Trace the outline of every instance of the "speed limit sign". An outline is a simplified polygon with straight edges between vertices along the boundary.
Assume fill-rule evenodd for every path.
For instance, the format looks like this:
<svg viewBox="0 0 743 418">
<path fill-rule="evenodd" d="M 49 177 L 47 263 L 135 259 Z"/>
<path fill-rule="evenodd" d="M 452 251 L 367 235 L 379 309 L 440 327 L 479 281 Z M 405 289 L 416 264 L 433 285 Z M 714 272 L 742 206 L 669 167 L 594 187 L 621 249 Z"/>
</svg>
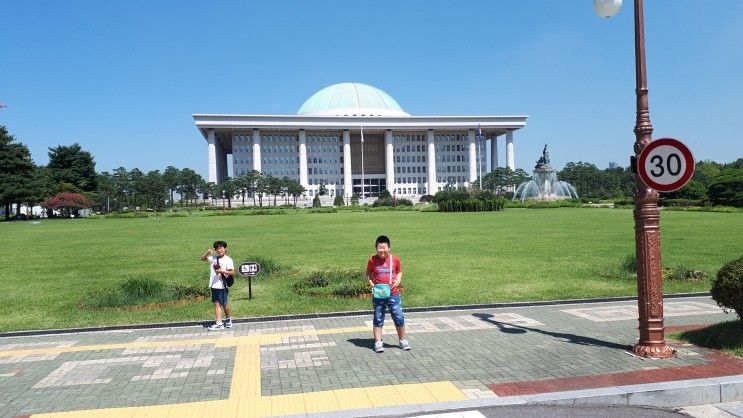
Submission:
<svg viewBox="0 0 743 418">
<path fill-rule="evenodd" d="M 638 158 L 638 173 L 643 182 L 648 186 L 661 192 L 669 192 L 677 190 L 684 186 L 691 178 L 694 172 L 695 166 L 694 160 L 690 150 L 681 141 L 671 138 L 662 138 L 653 141 L 642 150 Z"/>
</svg>

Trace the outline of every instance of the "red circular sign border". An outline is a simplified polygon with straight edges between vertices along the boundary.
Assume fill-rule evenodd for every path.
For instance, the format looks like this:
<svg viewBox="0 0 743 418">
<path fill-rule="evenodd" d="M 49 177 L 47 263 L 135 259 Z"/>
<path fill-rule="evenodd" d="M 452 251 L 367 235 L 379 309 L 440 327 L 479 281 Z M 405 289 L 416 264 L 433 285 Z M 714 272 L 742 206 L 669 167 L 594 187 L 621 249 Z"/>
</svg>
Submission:
<svg viewBox="0 0 743 418">
<path fill-rule="evenodd" d="M 690 179 L 693 175 L 695 170 L 695 165 L 693 156 L 687 146 L 677 139 L 671 138 L 661 138 L 654 140 L 643 149 L 639 155 L 637 168 L 638 174 L 643 182 L 650 187 L 661 192 L 671 192 L 682 188 Z M 680 179 L 672 183 L 665 185 L 657 183 L 650 179 L 646 174 L 644 169 L 646 160 L 651 150 L 664 145 L 671 146 L 679 150 L 685 159 L 686 164 L 686 168 L 685 172 Z"/>
</svg>

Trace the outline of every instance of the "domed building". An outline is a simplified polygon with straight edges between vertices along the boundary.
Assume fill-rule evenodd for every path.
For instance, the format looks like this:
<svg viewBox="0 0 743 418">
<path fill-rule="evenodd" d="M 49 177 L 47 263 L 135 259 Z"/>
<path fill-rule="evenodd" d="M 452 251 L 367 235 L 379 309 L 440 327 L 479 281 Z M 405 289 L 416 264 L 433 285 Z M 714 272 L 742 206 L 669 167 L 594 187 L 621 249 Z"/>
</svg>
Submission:
<svg viewBox="0 0 743 418">
<path fill-rule="evenodd" d="M 306 188 L 308 197 L 316 196 L 321 185 L 325 185 L 330 197 L 341 195 L 348 199 L 352 194 L 374 196 L 386 189 L 400 197 L 418 197 L 425 194 L 434 194 L 446 185 L 465 186 L 498 167 L 498 137 L 505 137 L 506 165 L 515 170 L 513 132 L 525 126 L 527 116 L 413 116 L 403 110 L 396 100 L 381 89 L 361 83 L 339 83 L 321 89 L 307 99 L 295 115 L 256 115 L 194 114 L 195 124 L 208 143 L 209 181 L 221 184 L 227 176 L 238 177 L 254 169 L 269 176 L 295 178 Z M 491 143 L 490 165 L 484 154 L 487 140 Z M 231 153 L 233 173 L 228 173 L 228 157 Z"/>
</svg>

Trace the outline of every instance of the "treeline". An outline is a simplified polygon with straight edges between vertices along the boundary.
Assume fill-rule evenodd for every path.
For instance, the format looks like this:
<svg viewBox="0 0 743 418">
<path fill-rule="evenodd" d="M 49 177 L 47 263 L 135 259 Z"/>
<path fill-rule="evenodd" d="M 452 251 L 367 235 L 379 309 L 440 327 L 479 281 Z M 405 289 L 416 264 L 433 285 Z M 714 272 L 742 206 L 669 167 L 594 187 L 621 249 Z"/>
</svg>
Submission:
<svg viewBox="0 0 743 418">
<path fill-rule="evenodd" d="M 277 205 L 279 198 L 287 205 L 292 198 L 295 205 L 298 198 L 305 192 L 305 188 L 296 180 L 285 177 L 281 178 L 263 175 L 256 171 L 251 171 L 242 176 L 235 178 L 227 177 L 220 186 L 212 182 L 206 182 L 201 175 L 189 168 L 179 169 L 169 165 L 161 174 L 158 169 L 145 174 L 138 169 L 127 170 L 121 166 L 110 173 L 104 171 L 97 176 L 100 186 L 98 190 L 97 207 L 106 211 L 117 211 L 136 208 L 145 208 L 157 211 L 176 204 L 175 194 L 181 198 L 177 200 L 180 205 L 192 205 L 205 200 L 223 199 L 227 207 L 231 207 L 235 198 L 240 199 L 242 204 L 251 198 L 254 205 L 263 207 L 265 198 L 272 198 L 273 206 Z"/>
<path fill-rule="evenodd" d="M 53 147 L 48 150 L 49 163 L 45 166 L 36 165 L 33 161 L 27 146 L 17 141 L 4 126 L 0 126 L 0 202 L 4 207 L 4 218 L 8 221 L 14 205 L 16 216 L 21 215 L 21 204 L 28 208 L 39 205 L 45 208 L 50 216 L 56 211 L 65 217 L 83 208 L 93 208 L 100 211 L 113 211 L 142 209 L 159 210 L 175 204 L 177 193 L 179 205 L 195 204 L 200 201 L 224 198 L 229 207 L 237 196 L 244 204 L 247 199 L 252 199 L 254 205 L 263 206 L 265 198 L 272 198 L 275 206 L 280 197 L 287 205 L 292 197 L 296 206 L 296 199 L 306 191 L 296 179 L 269 177 L 254 170 L 237 178 L 228 178 L 220 185 L 205 181 L 201 175 L 188 168 L 180 169 L 170 166 L 163 171 L 153 170 L 146 173 L 136 168 L 130 170 L 120 166 L 111 172 L 96 173 L 94 157 L 78 144 Z"/>
<path fill-rule="evenodd" d="M 710 161 L 701 161 L 696 164 L 693 178 L 681 189 L 674 192 L 661 194 L 661 204 L 670 205 L 715 205 L 743 207 L 743 157 L 727 165 Z M 572 184 L 576 189 L 581 199 L 595 199 L 632 200 L 635 192 L 635 180 L 630 168 L 609 168 L 601 170 L 593 164 L 581 161 L 577 162 L 568 162 L 563 169 L 557 172 L 558 179 Z M 505 167 L 501 167 L 482 177 L 482 189 L 491 191 L 500 196 L 511 198 L 513 190 L 520 184 L 532 178 L 522 169 L 515 170 Z"/>
<path fill-rule="evenodd" d="M 20 214 L 21 204 L 30 207 L 41 205 L 51 214 L 55 211 L 65 216 L 83 208 L 93 208 L 100 211 L 113 211 L 141 209 L 160 210 L 172 205 L 191 205 L 211 199 L 220 199 L 231 207 L 236 198 L 244 204 L 249 200 L 256 206 L 296 203 L 306 190 L 296 179 L 265 176 L 255 170 L 236 178 L 228 178 L 220 185 L 208 182 L 192 169 L 171 167 L 147 172 L 120 167 L 110 172 L 96 172 L 94 157 L 78 144 L 48 148 L 49 164 L 40 167 L 34 163 L 27 147 L 15 139 L 4 126 L 0 126 L 0 202 L 4 207 L 4 216 L 7 221 L 15 204 L 15 214 Z M 724 164 L 708 161 L 697 162 L 694 178 L 683 188 L 673 193 L 662 194 L 661 204 L 743 206 L 743 157 L 731 163 Z M 569 162 L 557 173 L 558 178 L 575 186 L 581 199 L 632 199 L 635 188 L 635 180 L 629 168 L 599 169 L 593 164 L 584 162 Z M 524 170 L 502 167 L 482 177 L 482 190 L 490 194 L 476 197 L 468 204 L 451 203 L 451 210 L 498 210 L 501 206 L 494 197 L 510 199 L 517 186 L 531 177 Z M 463 201 L 469 199 L 451 195 L 452 199 L 435 199 L 441 201 Z M 456 186 L 449 184 L 443 189 L 452 193 Z M 322 184 L 317 193 L 323 195 L 328 192 Z M 392 205 L 401 204 L 399 199 L 390 199 Z"/>
</svg>

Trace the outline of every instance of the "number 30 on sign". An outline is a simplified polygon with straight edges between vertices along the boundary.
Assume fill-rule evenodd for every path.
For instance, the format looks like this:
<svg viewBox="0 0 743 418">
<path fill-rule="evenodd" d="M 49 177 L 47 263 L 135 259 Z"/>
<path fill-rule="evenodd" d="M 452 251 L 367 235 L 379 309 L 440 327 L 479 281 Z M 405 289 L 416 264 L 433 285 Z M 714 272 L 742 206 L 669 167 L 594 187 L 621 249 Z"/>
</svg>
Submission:
<svg viewBox="0 0 743 418">
<path fill-rule="evenodd" d="M 691 178 L 694 172 L 695 164 L 690 150 L 681 141 L 671 138 L 662 138 L 653 141 L 644 148 L 638 158 L 638 173 L 643 182 L 648 186 L 661 192 L 669 192 L 677 190 L 684 186 Z"/>
</svg>

